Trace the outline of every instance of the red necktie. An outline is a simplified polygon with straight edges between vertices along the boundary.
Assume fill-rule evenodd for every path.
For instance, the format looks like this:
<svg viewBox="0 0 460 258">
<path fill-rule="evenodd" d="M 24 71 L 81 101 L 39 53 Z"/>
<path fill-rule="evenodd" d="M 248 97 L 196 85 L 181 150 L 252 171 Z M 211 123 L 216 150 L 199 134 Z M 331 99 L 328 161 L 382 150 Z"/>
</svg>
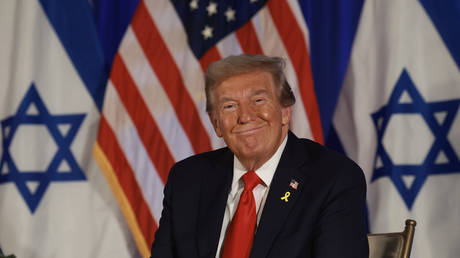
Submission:
<svg viewBox="0 0 460 258">
<path fill-rule="evenodd" d="M 254 187 L 261 183 L 261 180 L 254 171 L 249 171 L 242 176 L 244 183 L 244 189 L 240 197 L 237 209 L 227 230 L 222 252 L 222 258 L 242 258 L 249 257 L 253 242 L 256 223 L 256 209 L 255 200 L 252 191 Z"/>
</svg>

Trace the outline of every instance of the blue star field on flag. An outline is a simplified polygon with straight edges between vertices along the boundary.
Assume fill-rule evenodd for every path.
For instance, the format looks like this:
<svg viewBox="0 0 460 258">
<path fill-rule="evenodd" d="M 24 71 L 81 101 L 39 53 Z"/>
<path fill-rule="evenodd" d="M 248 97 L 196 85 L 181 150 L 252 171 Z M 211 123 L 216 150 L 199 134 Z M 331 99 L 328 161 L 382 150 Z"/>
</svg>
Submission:
<svg viewBox="0 0 460 258">
<path fill-rule="evenodd" d="M 54 115 L 49 112 L 38 92 L 33 82 L 22 100 L 15 114 L 1 121 L 2 135 L 2 145 L 3 151 L 0 162 L 0 184 L 8 183 L 10 182 L 15 184 L 31 212 L 34 213 L 51 182 L 64 181 L 77 181 L 86 180 L 85 176 L 71 152 L 70 147 L 85 117 L 85 114 Z M 14 161 L 20 158 L 28 158 L 26 157 L 13 157 L 10 149 L 14 142 L 19 140 L 15 135 L 18 130 L 21 126 L 32 126 L 44 126 L 47 130 L 57 146 L 57 150 L 44 171 L 21 171 Z M 31 182 L 38 184 L 37 188 L 33 191 L 26 185 Z M 64 161 L 68 166 L 68 171 L 60 171 L 60 166 Z M 28 110 L 33 104 L 37 111 L 35 114 L 28 114 Z M 68 131 L 64 133 L 59 130 L 59 126 L 69 126 Z"/>
<path fill-rule="evenodd" d="M 372 182 L 382 177 L 388 176 L 391 180 L 400 194 L 407 207 L 411 209 L 418 194 L 429 176 L 434 175 L 456 173 L 460 173 L 460 162 L 458 157 L 448 138 L 448 134 L 458 111 L 460 103 L 460 99 L 432 102 L 425 101 L 417 89 L 410 77 L 408 73 L 404 68 L 396 84 L 387 104 L 371 115 L 377 132 L 377 137 L 378 141 L 374 168 L 374 172 L 371 179 Z M 391 158 L 383 143 L 383 139 L 391 117 L 395 115 L 415 115 L 421 116 L 426 125 L 434 136 L 434 140 L 421 164 L 396 164 Z M 409 187 L 404 184 L 403 180 L 403 176 L 414 176 L 414 181 Z M 401 97 L 405 92 L 409 95 L 412 101 L 411 103 L 401 102 Z M 436 114 L 445 113 L 445 117 L 440 121 L 436 118 Z M 441 155 L 446 158 L 442 161 L 437 158 Z M 428 139 L 418 139 L 416 140 L 423 141 Z"/>
<path fill-rule="evenodd" d="M 199 59 L 211 48 L 219 41 L 245 24 L 266 4 L 267 0 L 235 0 L 231 1 L 225 0 L 215 0 L 211 1 L 207 0 L 203 1 L 193 0 L 189 1 L 173 0 L 173 3 L 177 12 L 181 19 L 187 34 L 189 44 L 195 56 Z"/>
</svg>

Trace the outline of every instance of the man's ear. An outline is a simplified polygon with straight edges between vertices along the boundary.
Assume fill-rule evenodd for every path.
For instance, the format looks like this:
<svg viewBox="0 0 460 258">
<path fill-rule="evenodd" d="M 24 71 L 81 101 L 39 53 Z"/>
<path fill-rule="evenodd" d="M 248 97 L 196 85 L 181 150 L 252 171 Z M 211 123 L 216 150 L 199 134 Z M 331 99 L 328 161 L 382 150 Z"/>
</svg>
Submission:
<svg viewBox="0 0 460 258">
<path fill-rule="evenodd" d="M 281 108 L 282 122 L 283 127 L 284 125 L 288 125 L 291 119 L 291 107 L 289 106 L 287 107 L 283 107 Z"/>
<path fill-rule="evenodd" d="M 214 111 L 210 111 L 209 113 L 208 111 L 208 115 L 215 131 L 217 136 L 220 137 L 224 136 L 222 134 L 222 133 L 219 122 L 218 118 Z"/>
</svg>

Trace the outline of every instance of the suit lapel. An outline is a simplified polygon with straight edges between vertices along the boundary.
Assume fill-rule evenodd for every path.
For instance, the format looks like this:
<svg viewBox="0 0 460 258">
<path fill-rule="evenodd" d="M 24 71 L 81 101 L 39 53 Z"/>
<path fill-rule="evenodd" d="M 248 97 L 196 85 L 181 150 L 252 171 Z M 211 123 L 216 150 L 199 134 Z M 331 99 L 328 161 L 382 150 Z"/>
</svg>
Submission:
<svg viewBox="0 0 460 258">
<path fill-rule="evenodd" d="M 199 216 L 197 226 L 197 238 L 199 257 L 214 257 L 217 249 L 221 228 L 229 191 L 231 186 L 233 174 L 233 153 L 228 149 L 223 155 L 224 156 L 215 159 L 212 168 L 204 172 L 201 182 L 201 194 L 199 212 Z"/>
<path fill-rule="evenodd" d="M 274 175 L 263 211 L 255 237 L 251 254 L 251 257 L 266 257 L 273 242 L 276 236 L 280 231 L 292 208 L 295 204 L 299 195 L 305 189 L 307 182 L 306 174 L 301 173 L 300 167 L 306 163 L 307 157 L 306 152 L 302 150 L 300 140 L 293 134 L 289 132 L 288 141 L 277 168 Z M 298 184 L 296 187 L 296 181 Z"/>
</svg>

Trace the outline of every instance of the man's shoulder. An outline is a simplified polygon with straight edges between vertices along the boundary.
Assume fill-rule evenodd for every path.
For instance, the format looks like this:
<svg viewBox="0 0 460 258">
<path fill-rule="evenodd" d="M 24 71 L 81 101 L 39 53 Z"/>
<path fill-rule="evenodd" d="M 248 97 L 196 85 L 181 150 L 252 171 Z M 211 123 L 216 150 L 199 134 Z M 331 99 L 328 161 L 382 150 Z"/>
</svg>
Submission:
<svg viewBox="0 0 460 258">
<path fill-rule="evenodd" d="M 315 159 L 322 159 L 335 160 L 333 161 L 348 163 L 356 165 L 356 163 L 348 157 L 343 154 L 338 152 L 312 140 L 300 138 L 300 140 L 307 150 L 311 156 Z"/>
<path fill-rule="evenodd" d="M 294 149 L 295 152 L 300 152 L 304 155 L 308 156 L 309 159 L 316 160 L 328 159 L 341 160 L 344 162 L 354 162 L 344 155 L 321 144 L 312 140 L 304 138 L 299 138 L 294 134 L 291 131 L 288 140 L 288 146 Z"/>
<path fill-rule="evenodd" d="M 193 155 L 175 163 L 171 171 L 177 171 L 176 173 L 180 173 L 179 171 L 187 171 L 186 173 L 194 172 L 193 174 L 199 173 L 201 171 L 206 171 L 214 168 L 217 166 L 221 166 L 228 163 L 232 161 L 233 153 L 226 147 L 215 150 L 206 152 L 198 154 Z"/>
<path fill-rule="evenodd" d="M 309 165 L 317 168 L 321 168 L 330 173 L 353 173 L 360 177 L 363 173 L 362 170 L 353 160 L 346 156 L 336 151 L 326 147 L 314 141 L 308 139 L 302 138 L 296 138 L 295 148 L 297 152 L 301 149 Z"/>
<path fill-rule="evenodd" d="M 194 182 L 210 171 L 219 172 L 219 168 L 227 164 L 231 164 L 233 155 L 229 149 L 227 147 L 215 150 L 193 155 L 175 163 L 171 169 L 168 177 L 168 181 L 183 182 Z"/>
<path fill-rule="evenodd" d="M 205 164 L 212 164 L 217 163 L 222 160 L 226 159 L 230 156 L 234 156 L 231 152 L 228 148 L 229 147 L 226 147 L 215 150 L 201 153 L 190 156 L 176 163 L 175 166 L 187 166 Z"/>
</svg>

